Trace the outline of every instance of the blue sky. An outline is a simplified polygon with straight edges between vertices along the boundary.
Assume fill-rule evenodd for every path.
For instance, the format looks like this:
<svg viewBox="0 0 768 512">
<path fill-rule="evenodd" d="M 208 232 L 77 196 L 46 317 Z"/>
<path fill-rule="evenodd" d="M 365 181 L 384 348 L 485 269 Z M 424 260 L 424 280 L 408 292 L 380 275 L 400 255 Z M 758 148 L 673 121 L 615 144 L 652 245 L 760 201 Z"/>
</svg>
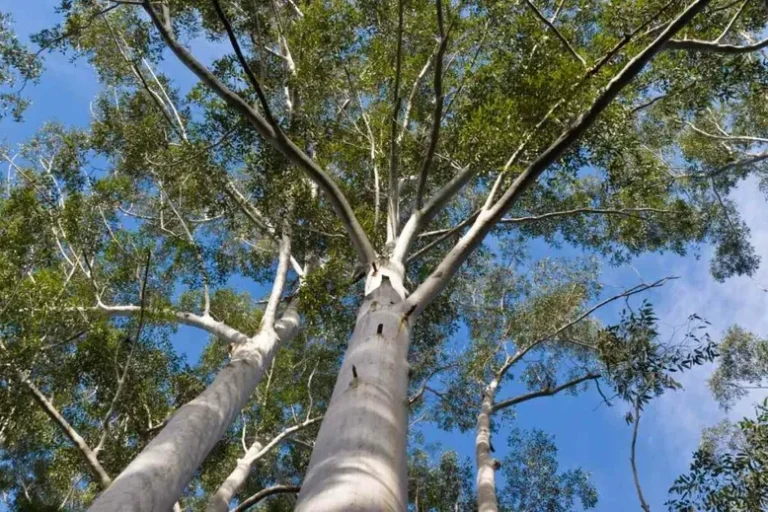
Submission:
<svg viewBox="0 0 768 512">
<path fill-rule="evenodd" d="M 763 336 L 768 335 L 768 265 L 764 265 L 753 278 L 734 278 L 721 285 L 709 276 L 709 248 L 703 247 L 700 256 L 648 255 L 638 258 L 632 265 L 619 268 L 605 267 L 603 277 L 608 295 L 638 283 L 638 275 L 648 282 L 669 275 L 678 275 L 680 279 L 646 295 L 655 304 L 664 335 L 668 335 L 692 313 L 698 313 L 712 323 L 711 334 L 716 340 L 729 325 L 736 323 Z M 577 397 L 563 396 L 527 403 L 518 408 L 518 426 L 540 428 L 556 436 L 562 470 L 580 466 L 591 473 L 600 497 L 597 511 L 640 510 L 628 466 L 630 429 L 622 420 L 626 409 L 617 403 L 613 408 L 599 407 L 599 397 L 591 391 Z M 711 398 L 705 382 L 713 367 L 706 366 L 683 375 L 684 391 L 667 394 L 648 408 L 641 425 L 638 464 L 645 493 L 653 511 L 663 510 L 668 488 L 675 477 L 687 468 L 692 450 L 696 447 L 701 429 L 725 417 Z M 98 91 L 98 83 L 92 70 L 82 61 L 73 62 L 59 54 L 48 54 L 46 58 L 46 70 L 39 86 L 28 86 L 26 92 L 32 103 L 22 125 L 4 121 L 0 126 L 0 140 L 12 145 L 23 141 L 41 127 L 43 122 L 55 119 L 69 125 L 86 125 L 90 119 L 89 103 Z M 735 195 L 741 212 L 751 229 L 757 252 L 765 259 L 768 254 L 768 224 L 764 223 L 765 198 L 759 191 L 755 182 L 747 181 L 740 186 Z M 25 41 L 31 33 L 56 23 L 55 1 L 30 2 L 19 0 L 5 0 L 3 9 L 12 13 L 16 21 L 16 29 Z M 195 359 L 207 340 L 207 336 L 183 326 L 172 340 L 177 348 Z M 427 429 L 434 439 L 470 458 L 474 452 L 472 432 L 463 435 L 442 433 Z M 753 394 L 735 406 L 728 417 L 735 418 L 752 414 L 752 405 L 761 396 Z M 162 63 L 162 72 L 191 81 L 190 74 L 171 58 Z M 215 54 L 215 47 L 199 46 L 204 61 Z M 496 446 L 503 446 L 506 429 L 499 436 Z M 603 313 L 607 321 L 615 313 Z"/>
</svg>

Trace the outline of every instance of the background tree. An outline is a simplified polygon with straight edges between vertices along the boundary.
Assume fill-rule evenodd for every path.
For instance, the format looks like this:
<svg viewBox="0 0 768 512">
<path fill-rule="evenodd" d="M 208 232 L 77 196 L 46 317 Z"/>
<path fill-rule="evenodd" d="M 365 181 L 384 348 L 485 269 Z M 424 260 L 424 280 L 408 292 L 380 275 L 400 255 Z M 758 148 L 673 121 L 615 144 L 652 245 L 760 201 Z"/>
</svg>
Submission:
<svg viewBox="0 0 768 512">
<path fill-rule="evenodd" d="M 758 262 L 745 229 L 728 205 L 727 194 L 747 172 L 760 171 L 760 161 L 729 167 L 712 187 L 710 154 L 691 144 L 678 119 L 694 119 L 719 104 L 726 118 L 760 99 L 764 63 L 752 55 L 766 44 L 747 40 L 764 30 L 763 4 L 699 0 L 686 3 L 657 1 L 568 6 L 558 3 L 386 3 L 290 2 L 265 5 L 235 2 L 65 2 L 62 24 L 36 36 L 41 47 L 62 49 L 91 62 L 104 86 L 84 153 L 104 160 L 97 178 L 107 223 L 90 202 L 91 224 L 73 214 L 72 223 L 91 228 L 65 244 L 57 225 L 47 247 L 65 246 L 55 256 L 77 268 L 78 295 L 67 313 L 137 313 L 135 283 L 106 265 L 110 233 L 138 231 L 143 244 L 155 248 L 159 289 L 149 289 L 156 320 L 168 321 L 168 310 L 190 313 L 172 319 L 211 325 L 212 293 L 239 274 L 260 283 L 279 276 L 256 336 L 235 337 L 234 357 L 199 400 L 175 416 L 94 505 L 95 510 L 122 506 L 169 509 L 258 385 L 279 342 L 272 333 L 284 285 L 305 273 L 297 306 L 325 338 L 353 331 L 302 487 L 297 509 L 406 508 L 408 486 L 406 450 L 410 362 L 426 375 L 439 360 L 441 335 L 454 329 L 458 320 L 449 293 L 461 279 L 474 279 L 485 250 L 496 243 L 510 249 L 540 237 L 550 244 L 564 242 L 619 263 L 647 250 L 685 251 L 691 242 L 711 242 L 718 247 L 713 269 L 719 277 L 753 272 Z M 81 178 L 83 152 L 76 152 L 62 165 L 49 154 L 42 168 L 69 170 L 73 189 L 90 197 L 90 182 Z M 189 89 L 157 71 L 169 52 L 201 81 Z M 270 245 L 270 257 L 258 262 L 240 240 L 246 219 Z M 224 55 L 204 63 L 185 44 L 200 35 L 225 43 Z M 228 401 L 215 400 L 223 414 L 204 416 L 206 401 L 224 382 L 236 383 Z M 124 213 L 135 220 L 128 227 L 109 223 L 108 214 Z M 125 266 L 133 269 L 141 251 L 126 251 Z M 304 271 L 315 257 L 320 260 L 318 274 Z M 289 269 L 289 253 L 303 267 Z M 16 168 L 14 186 L 25 176 Z M 337 478 L 353 468 L 353 478 Z"/>
</svg>

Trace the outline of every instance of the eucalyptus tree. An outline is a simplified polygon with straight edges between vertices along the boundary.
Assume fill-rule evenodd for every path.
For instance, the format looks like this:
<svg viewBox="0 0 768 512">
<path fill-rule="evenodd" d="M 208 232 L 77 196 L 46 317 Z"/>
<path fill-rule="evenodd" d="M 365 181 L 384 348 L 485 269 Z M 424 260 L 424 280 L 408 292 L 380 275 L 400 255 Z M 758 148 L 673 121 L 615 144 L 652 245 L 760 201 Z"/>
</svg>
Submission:
<svg viewBox="0 0 768 512">
<path fill-rule="evenodd" d="M 765 399 L 755 404 L 755 416 L 743 418 L 735 423 L 727 420 L 704 430 L 699 448 L 694 452 L 688 473 L 680 475 L 670 488 L 670 494 L 675 495 L 666 503 L 670 510 L 687 510 L 693 508 L 710 511 L 733 510 L 758 510 L 768 506 L 767 479 L 766 437 L 768 433 L 768 413 Z M 731 326 L 717 346 L 719 357 L 709 383 L 712 394 L 722 408 L 728 411 L 736 402 L 765 389 L 768 375 L 768 344 L 766 340 L 737 326 Z"/>
<path fill-rule="evenodd" d="M 716 106 L 726 118 L 763 98 L 764 61 L 755 57 L 768 43 L 757 36 L 764 30 L 765 6 L 758 1 L 644 1 L 570 5 L 528 1 L 407 3 L 277 2 L 267 5 L 243 2 L 66 1 L 64 25 L 40 33 L 36 41 L 45 48 L 66 47 L 90 60 L 116 100 L 104 93 L 97 111 L 97 152 L 135 186 L 134 197 L 164 215 L 138 213 L 185 250 L 184 269 L 200 293 L 202 314 L 165 314 L 181 322 L 224 328 L 210 317 L 209 297 L 219 262 L 234 251 L 233 226 L 215 217 L 233 209 L 282 241 L 275 290 L 257 336 L 233 336 L 235 358 L 199 399 L 182 409 L 94 504 L 93 510 L 169 508 L 258 384 L 278 344 L 274 312 L 289 267 L 288 231 L 297 230 L 305 258 L 320 246 L 327 294 L 299 294 L 301 304 L 312 297 L 360 309 L 298 499 L 297 510 L 405 510 L 407 497 L 406 450 L 409 349 L 433 319 L 450 310 L 444 294 L 461 272 L 468 271 L 489 234 L 512 245 L 533 237 L 568 242 L 621 261 L 647 249 L 684 252 L 689 242 L 714 242 L 718 247 L 713 269 L 717 277 L 753 272 L 758 262 L 747 240 L 748 232 L 724 197 L 746 172 L 761 171 L 762 160 L 727 166 L 712 187 L 713 161 L 706 145 L 689 144 L 691 132 L 681 128 L 681 118 L 708 132 L 697 119 Z M 170 53 L 200 80 L 183 98 L 172 80 L 153 70 Z M 210 63 L 184 42 L 201 33 L 232 48 Z M 96 309 L 105 314 L 137 314 L 141 309 L 96 301 Z M 330 326 L 333 307 L 316 306 L 321 325 Z M 201 219 L 208 253 L 191 226 Z M 731 136 L 738 127 L 731 119 L 722 129 Z M 743 149 L 731 139 L 724 146 Z"/>
<path fill-rule="evenodd" d="M 493 438 L 501 426 L 513 424 L 518 406 L 529 401 L 564 393 L 577 394 L 593 381 L 601 394 L 599 380 L 607 377 L 600 353 L 600 339 L 605 329 L 595 315 L 608 305 L 663 286 L 669 277 L 648 284 L 644 283 L 598 301 L 604 291 L 598 279 L 598 268 L 593 261 L 557 261 L 545 259 L 528 264 L 491 267 L 481 278 L 468 283 L 460 299 L 469 330 L 467 342 L 447 389 L 436 390 L 435 417 L 441 428 L 464 431 L 474 428 L 477 475 L 477 508 L 482 511 L 500 510 L 500 497 L 509 493 L 497 489 L 496 474 L 500 469 L 509 479 L 510 473 L 495 455 Z M 542 491 L 531 491 L 529 498 L 519 498 L 518 505 L 504 504 L 501 509 L 521 510 L 531 506 L 532 495 L 541 497 L 541 507 L 545 510 L 550 498 L 556 502 L 559 486 L 537 485 L 533 476 L 527 484 L 520 479 L 529 472 L 518 467 L 519 473 L 513 479 L 517 488 L 530 487 Z M 546 453 L 557 448 L 543 432 L 536 431 L 526 443 L 527 435 L 516 436 L 510 453 L 538 449 Z M 510 454 L 504 460 L 516 463 Z M 572 505 L 557 505 L 566 508 Z"/>
<path fill-rule="evenodd" d="M 697 510 L 717 512 L 763 510 L 768 506 L 768 452 L 766 448 L 768 441 L 768 404 L 765 400 L 757 405 L 754 418 L 744 418 L 735 424 L 727 424 L 712 435 L 706 436 L 700 448 L 694 453 L 689 472 L 678 477 L 670 489 L 670 494 L 676 495 L 667 502 L 670 511 L 680 511 Z"/>
<path fill-rule="evenodd" d="M 747 396 L 750 392 L 768 389 L 768 340 L 760 337 L 737 326 L 731 326 L 717 347 L 720 353 L 716 368 L 709 381 L 709 385 L 714 397 L 723 408 L 728 409 L 738 400 Z"/>
<path fill-rule="evenodd" d="M 28 103 L 21 93 L 29 81 L 36 82 L 39 78 L 41 70 L 41 65 L 38 55 L 32 53 L 21 43 L 13 30 L 13 18 L 8 14 L 0 11 L 0 120 L 10 115 L 19 122 Z"/>
</svg>

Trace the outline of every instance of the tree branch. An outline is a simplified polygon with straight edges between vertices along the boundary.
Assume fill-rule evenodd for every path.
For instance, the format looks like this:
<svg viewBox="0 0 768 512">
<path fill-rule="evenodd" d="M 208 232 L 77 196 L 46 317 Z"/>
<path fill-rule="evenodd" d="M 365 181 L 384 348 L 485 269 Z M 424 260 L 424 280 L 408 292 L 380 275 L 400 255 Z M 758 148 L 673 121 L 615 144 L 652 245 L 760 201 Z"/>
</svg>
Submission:
<svg viewBox="0 0 768 512">
<path fill-rule="evenodd" d="M 644 207 L 632 208 L 611 209 L 603 208 L 577 208 L 573 209 L 523 217 L 503 218 L 498 221 L 499 224 L 514 224 L 538 221 L 573 215 L 589 215 L 593 214 L 604 215 L 617 215 L 635 218 L 643 218 L 632 213 L 642 213 L 647 212 L 652 213 L 669 214 L 674 213 L 672 210 Z"/>
<path fill-rule="evenodd" d="M 714 41 L 706 41 L 694 39 L 670 40 L 664 49 L 675 50 L 691 50 L 706 53 L 719 53 L 736 55 L 754 52 L 762 49 L 768 47 L 768 38 L 751 44 L 743 45 L 724 44 Z"/>
<path fill-rule="evenodd" d="M 375 259 L 376 254 L 369 240 L 342 191 L 329 175 L 323 171 L 315 161 L 302 151 L 287 136 L 280 136 L 264 117 L 250 106 L 245 100 L 231 90 L 177 41 L 169 28 L 165 25 L 151 5 L 149 0 L 145 0 L 144 7 L 165 43 L 178 59 L 229 106 L 242 115 L 266 141 L 278 150 L 305 173 L 324 192 L 343 224 L 362 264 L 366 265 Z"/>
<path fill-rule="evenodd" d="M 286 485 L 276 485 L 264 489 L 253 495 L 245 500 L 238 506 L 230 512 L 244 512 L 265 498 L 276 494 L 285 493 L 289 493 L 298 494 L 300 490 L 300 486 Z"/>
<path fill-rule="evenodd" d="M 235 329 L 230 327 L 222 322 L 215 320 L 209 316 L 206 317 L 187 312 L 181 312 L 165 309 L 150 311 L 154 315 L 169 316 L 176 322 L 198 328 L 216 336 L 225 341 L 236 344 L 241 344 L 247 342 L 250 338 L 246 335 Z M 77 311 L 86 312 L 95 312 L 104 314 L 109 317 L 130 316 L 140 314 L 142 309 L 140 306 L 128 305 L 108 306 L 100 302 L 96 307 L 88 308 L 76 308 Z"/>
<path fill-rule="evenodd" d="M 568 148 L 577 141 L 619 94 L 643 69 L 664 46 L 666 42 L 684 27 L 697 14 L 704 9 L 711 0 L 696 0 L 674 19 L 660 35 L 642 51 L 628 62 L 620 72 L 616 74 L 588 108 L 542 153 L 518 176 L 500 199 L 491 209 L 481 212 L 470 230 L 465 234 L 426 280 L 407 299 L 406 310 L 412 307 L 411 317 L 418 316 L 423 310 L 440 292 L 476 247 L 480 245 L 485 236 L 524 192 L 536 182 L 541 174 L 552 164 L 557 161 Z"/>
<path fill-rule="evenodd" d="M 493 413 L 511 406 L 533 399 L 545 396 L 552 396 L 588 380 L 597 380 L 602 376 L 598 373 L 588 373 L 580 377 L 572 380 L 554 388 L 550 387 L 538 391 L 532 392 L 508 399 L 493 405 L 491 411 Z"/>
<path fill-rule="evenodd" d="M 212 0 L 216 12 L 219 19 L 223 24 L 231 45 L 241 66 L 259 99 L 264 115 L 278 137 L 282 136 L 282 131 L 279 125 L 273 116 L 270 109 L 268 100 L 255 75 L 248 64 L 242 51 L 232 27 L 221 6 L 219 0 Z"/>
<path fill-rule="evenodd" d="M 397 42 L 394 83 L 393 90 L 393 105 L 390 123 L 390 151 L 388 197 L 387 230 L 387 243 L 391 243 L 397 238 L 399 227 L 399 205 L 398 150 L 400 139 L 397 133 L 399 112 L 401 107 L 400 84 L 402 69 L 402 48 L 404 13 L 404 0 L 398 0 L 398 19 Z"/>
<path fill-rule="evenodd" d="M 90 448 L 85 441 L 47 398 L 22 372 L 18 372 L 22 383 L 26 386 L 33 396 L 35 400 L 49 417 L 56 423 L 64 434 L 78 449 L 86 460 L 87 463 L 93 473 L 97 478 L 102 489 L 106 489 L 110 485 L 112 480 L 98 460 L 97 456 Z"/>
<path fill-rule="evenodd" d="M 253 465 L 265 456 L 287 437 L 322 420 L 322 415 L 314 418 L 308 419 L 301 423 L 285 429 L 278 434 L 267 444 L 263 445 L 257 441 L 250 446 L 242 458 L 238 459 L 235 469 L 229 474 L 208 500 L 207 512 L 223 512 L 227 510 L 229 502 L 243 486 Z"/>
<path fill-rule="evenodd" d="M 289 267 L 289 263 L 291 255 L 291 243 L 289 222 L 286 217 L 284 224 L 280 247 L 277 269 L 270 297 L 261 320 L 261 329 L 272 329 L 275 322 L 277 307 L 281 300 Z"/>
<path fill-rule="evenodd" d="M 531 0 L 525 0 L 526 4 L 532 9 L 535 14 L 548 28 L 554 32 L 557 37 L 566 47 L 573 56 L 586 68 L 588 63 L 579 55 L 570 43 L 554 25 L 554 23 L 544 16 L 532 2 Z"/>
<path fill-rule="evenodd" d="M 638 404 L 635 402 L 635 415 L 633 423 L 633 431 L 631 441 L 631 450 L 630 459 L 634 482 L 641 506 L 644 512 L 652 512 L 644 497 L 640 483 L 636 465 L 636 443 L 638 435 L 639 422 L 640 418 L 640 412 Z"/>
<path fill-rule="evenodd" d="M 424 158 L 419 176 L 416 199 L 414 210 L 421 210 L 424 191 L 425 190 L 428 173 L 432 163 L 439 139 L 443 105 L 444 100 L 442 83 L 443 67 L 443 62 L 448 40 L 444 26 L 442 4 L 442 0 L 436 0 L 436 6 L 439 35 L 439 45 L 435 60 L 434 79 L 435 105 L 432 122 L 430 141 Z"/>
</svg>

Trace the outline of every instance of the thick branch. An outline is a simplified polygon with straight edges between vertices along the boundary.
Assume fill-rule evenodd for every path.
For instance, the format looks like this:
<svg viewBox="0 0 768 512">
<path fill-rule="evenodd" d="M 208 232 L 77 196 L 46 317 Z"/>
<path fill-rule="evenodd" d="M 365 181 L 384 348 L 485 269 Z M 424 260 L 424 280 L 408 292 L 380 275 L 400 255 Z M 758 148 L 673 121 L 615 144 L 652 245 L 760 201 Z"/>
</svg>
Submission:
<svg viewBox="0 0 768 512">
<path fill-rule="evenodd" d="M 525 191 L 535 183 L 540 175 L 563 155 L 565 151 L 581 137 L 626 86 L 636 77 L 658 52 L 662 50 L 666 42 L 687 24 L 697 14 L 712 0 L 697 0 L 687 8 L 651 43 L 628 63 L 608 84 L 593 102 L 591 106 L 578 117 L 565 132 L 541 154 L 518 176 L 500 199 L 491 209 L 481 212 L 471 229 L 466 233 L 427 279 L 414 292 L 407 300 L 413 308 L 411 315 L 418 315 L 442 290 L 475 248 L 479 246 L 485 236 Z"/>
<path fill-rule="evenodd" d="M 169 310 L 161 310 L 151 311 L 147 311 L 158 315 L 169 316 L 177 322 L 183 324 L 199 328 L 224 340 L 230 343 L 243 344 L 249 340 L 248 336 L 209 316 L 201 316 L 187 312 L 180 312 Z M 79 308 L 80 311 L 86 312 L 90 311 L 103 313 L 110 317 L 129 316 L 140 314 L 142 308 L 140 306 L 130 305 L 109 306 L 100 304 L 94 308 Z"/>
<path fill-rule="evenodd" d="M 178 42 L 148 0 L 143 5 L 166 44 L 179 60 L 228 105 L 242 115 L 264 139 L 283 154 L 321 188 L 332 205 L 344 226 L 362 264 L 366 265 L 375 259 L 375 251 L 342 191 L 329 175 L 311 158 L 297 147 L 289 138 L 278 133 L 260 113 L 255 110 L 242 98 L 230 89 Z"/>
<path fill-rule="evenodd" d="M 287 220 L 284 223 L 280 247 L 278 263 L 276 274 L 268 303 L 261 321 L 261 329 L 267 328 L 272 329 L 275 321 L 277 308 L 282 296 L 288 272 L 291 253 L 291 248 L 290 227 Z"/>
<path fill-rule="evenodd" d="M 552 396 L 588 380 L 598 379 L 601 375 L 597 373 L 588 373 L 578 378 L 574 379 L 554 388 L 550 387 L 537 391 L 528 393 L 494 404 L 491 411 L 493 413 L 511 406 L 533 399 L 545 396 Z"/>
</svg>

